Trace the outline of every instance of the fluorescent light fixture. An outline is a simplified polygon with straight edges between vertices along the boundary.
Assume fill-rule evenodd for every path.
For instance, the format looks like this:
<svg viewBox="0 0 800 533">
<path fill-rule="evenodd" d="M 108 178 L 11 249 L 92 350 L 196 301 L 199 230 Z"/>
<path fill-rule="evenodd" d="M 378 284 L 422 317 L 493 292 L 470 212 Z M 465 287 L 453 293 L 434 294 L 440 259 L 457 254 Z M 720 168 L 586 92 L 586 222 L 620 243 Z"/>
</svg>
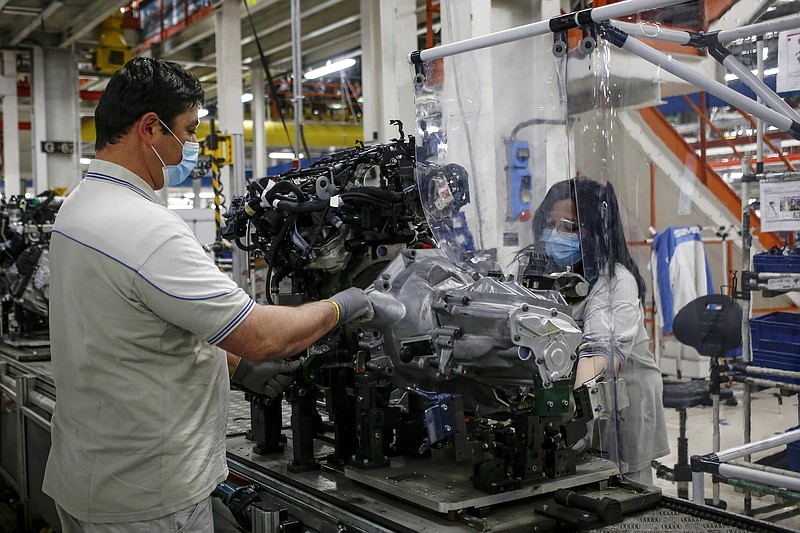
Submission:
<svg viewBox="0 0 800 533">
<path fill-rule="evenodd" d="M 91 163 L 92 159 L 88 158 L 80 158 L 79 160 L 80 164 L 84 165 L 88 165 Z"/>
<path fill-rule="evenodd" d="M 333 62 L 329 61 L 325 65 L 316 69 L 313 69 L 304 74 L 304 78 L 309 79 L 314 79 L 322 77 L 335 72 L 349 68 L 355 65 L 356 61 L 352 58 L 348 58 Z"/>
<path fill-rule="evenodd" d="M 764 77 L 769 76 L 776 75 L 780 69 L 776 67 L 774 68 L 764 70 Z M 725 81 L 731 81 L 739 79 L 738 76 L 732 73 L 727 73 L 725 76 Z M 757 70 L 751 70 L 752 74 L 757 76 L 758 72 Z"/>
<path fill-rule="evenodd" d="M 204 108 L 200 108 L 198 111 L 198 119 L 206 116 L 210 113 L 209 112 L 208 110 Z"/>
<path fill-rule="evenodd" d="M 242 103 L 246 103 L 252 101 L 254 97 L 252 93 L 244 93 L 243 95 L 242 93 L 241 99 Z"/>
<path fill-rule="evenodd" d="M 268 154 L 271 159 L 284 160 L 290 160 L 294 159 L 294 154 L 290 152 L 272 152 Z M 301 153 L 299 156 L 300 160 L 304 158 L 304 155 Z"/>
<path fill-rule="evenodd" d="M 171 209 L 180 209 L 178 210 L 187 209 L 192 209 L 193 206 L 191 200 L 182 198 L 170 197 L 168 199 L 168 207 Z"/>
</svg>

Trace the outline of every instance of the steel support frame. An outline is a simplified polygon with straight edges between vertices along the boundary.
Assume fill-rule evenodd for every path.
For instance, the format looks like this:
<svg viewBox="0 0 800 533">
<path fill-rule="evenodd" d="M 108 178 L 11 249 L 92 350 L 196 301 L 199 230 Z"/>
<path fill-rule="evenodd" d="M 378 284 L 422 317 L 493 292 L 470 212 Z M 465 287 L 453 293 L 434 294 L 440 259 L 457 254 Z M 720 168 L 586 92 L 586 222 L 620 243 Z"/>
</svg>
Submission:
<svg viewBox="0 0 800 533">
<path fill-rule="evenodd" d="M 729 461 L 742 458 L 746 458 L 755 453 L 800 440 L 800 428 L 773 437 L 701 456 L 696 455 L 691 457 L 692 481 L 692 499 L 694 503 L 704 505 L 705 473 L 724 476 L 762 484 L 768 486 L 787 489 L 800 494 L 800 478 L 790 474 L 785 475 L 774 472 L 749 467 L 745 464 L 729 464 Z"/>
<path fill-rule="evenodd" d="M 686 31 L 688 37 L 678 36 L 681 32 L 672 29 L 664 40 L 698 47 L 707 47 L 712 56 L 727 68 L 734 69 L 742 78 L 768 105 L 755 101 L 700 73 L 676 61 L 670 56 L 652 48 L 620 28 L 616 22 L 610 23 L 610 19 L 630 15 L 641 11 L 679 4 L 684 0 L 625 0 L 615 4 L 569 13 L 558 17 L 451 43 L 434 48 L 414 51 L 408 57 L 410 64 L 419 64 L 429 61 L 540 35 L 563 32 L 571 29 L 598 26 L 600 30 L 599 35 L 618 47 L 624 49 L 682 79 L 742 109 L 800 140 L 800 115 L 792 109 L 775 93 L 741 66 L 719 42 L 720 32 L 705 34 L 690 34 Z M 754 31 L 768 31 L 762 26 L 757 24 Z M 646 36 L 657 39 L 658 33 Z M 731 37 L 725 32 L 723 38 Z M 736 31 L 741 32 L 745 27 Z"/>
</svg>

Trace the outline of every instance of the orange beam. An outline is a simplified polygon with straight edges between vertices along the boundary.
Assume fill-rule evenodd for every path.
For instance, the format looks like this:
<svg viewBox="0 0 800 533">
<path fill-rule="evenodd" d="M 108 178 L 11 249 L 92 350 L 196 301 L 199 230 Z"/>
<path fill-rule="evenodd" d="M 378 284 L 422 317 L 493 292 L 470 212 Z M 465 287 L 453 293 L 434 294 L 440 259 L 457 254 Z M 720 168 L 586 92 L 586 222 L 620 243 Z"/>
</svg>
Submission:
<svg viewBox="0 0 800 533">
<path fill-rule="evenodd" d="M 705 16 L 708 23 L 711 23 L 717 20 L 730 9 L 736 0 L 704 0 L 704 6 Z"/>
<path fill-rule="evenodd" d="M 752 313 L 756 314 L 757 313 L 759 314 L 775 312 L 793 312 L 798 310 L 798 306 L 787 306 L 789 307 L 773 308 L 757 308 L 752 310 Z"/>
<path fill-rule="evenodd" d="M 434 46 L 433 33 L 433 22 L 434 14 L 440 13 L 440 2 L 433 3 L 433 0 L 426 0 L 426 48 L 431 48 Z"/>
<path fill-rule="evenodd" d="M 777 154 L 787 167 L 790 172 L 796 170 L 790 160 L 785 157 L 781 150 L 776 147 L 766 135 L 763 137 L 766 144 Z M 756 122 L 749 114 L 744 111 L 740 109 L 736 108 L 739 113 L 749 122 L 752 128 L 756 128 L 757 126 Z"/>
<path fill-rule="evenodd" d="M 696 114 L 700 117 L 701 123 L 709 126 L 719 139 L 732 149 L 736 157 L 740 158 L 744 156 L 736 149 L 735 144 L 725 137 L 724 133 L 709 120 L 706 114 L 701 111 L 687 95 L 683 95 L 683 97 Z M 709 141 L 704 136 L 702 144 L 708 149 L 710 141 Z"/>
<path fill-rule="evenodd" d="M 29 122 L 19 122 L 18 125 L 18 130 L 21 131 L 27 131 L 31 130 L 31 123 Z M 4 124 L 1 120 L 0 123 L 0 130 L 1 132 L 4 128 Z"/>
<path fill-rule="evenodd" d="M 764 137 L 774 141 L 775 140 L 789 139 L 792 137 L 784 132 L 772 132 L 774 133 L 765 134 Z M 753 143 L 757 140 L 755 135 L 742 135 L 736 137 L 736 141 L 740 144 L 746 144 Z M 715 139 L 707 141 L 707 148 L 728 146 L 729 142 L 726 140 Z M 699 142 L 690 143 L 690 146 L 695 149 L 699 149 Z"/>
<path fill-rule="evenodd" d="M 79 96 L 81 100 L 90 101 L 98 101 L 104 92 L 99 91 L 79 90 Z M 21 81 L 17 83 L 17 96 L 21 98 L 30 97 L 31 91 L 30 83 Z"/>
<path fill-rule="evenodd" d="M 771 156 L 764 158 L 763 162 L 766 164 L 779 163 L 786 163 L 787 159 L 791 164 L 791 161 L 800 161 L 800 153 L 795 153 L 795 154 L 776 156 Z M 720 161 L 711 162 L 707 164 L 715 170 L 720 169 L 724 169 L 741 168 L 741 162 L 737 163 L 737 158 L 726 162 Z M 750 156 L 750 166 L 756 162 L 756 156 Z"/>
<path fill-rule="evenodd" d="M 650 107 L 639 110 L 640 114 L 656 136 L 663 142 L 672 153 L 676 155 L 695 176 L 701 176 L 703 166 L 706 167 L 707 182 L 706 187 L 725 207 L 737 219 L 741 219 L 741 200 L 737 193 L 720 177 L 708 163 L 701 160 L 695 152 L 677 131 L 671 125 L 660 111 L 654 107 Z M 760 220 L 751 208 L 751 223 L 760 242 L 764 248 L 768 250 L 774 246 L 780 246 L 784 243 L 774 233 L 760 232 Z"/>
</svg>

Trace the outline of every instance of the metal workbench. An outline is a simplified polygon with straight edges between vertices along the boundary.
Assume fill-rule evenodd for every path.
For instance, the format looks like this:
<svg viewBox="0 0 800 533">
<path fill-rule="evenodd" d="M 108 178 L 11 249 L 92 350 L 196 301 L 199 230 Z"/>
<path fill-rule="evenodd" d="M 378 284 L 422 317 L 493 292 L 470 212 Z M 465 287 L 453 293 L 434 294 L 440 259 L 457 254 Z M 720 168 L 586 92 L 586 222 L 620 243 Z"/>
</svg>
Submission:
<svg viewBox="0 0 800 533">
<path fill-rule="evenodd" d="M 249 406 L 241 392 L 233 391 L 227 428 L 228 460 L 232 481 L 254 485 L 265 502 L 264 508 L 274 510 L 284 524 L 293 524 L 297 529 L 285 526 L 285 531 L 334 532 L 384 532 L 445 533 L 487 531 L 507 532 L 565 531 L 553 517 L 554 507 L 550 495 L 538 495 L 535 487 L 529 488 L 530 498 L 483 506 L 480 493 L 472 511 L 448 508 L 447 498 L 450 492 L 457 493 L 455 474 L 437 471 L 431 460 L 396 465 L 384 476 L 386 487 L 378 491 L 374 485 L 379 473 L 369 479 L 346 475 L 343 468 L 326 468 L 294 474 L 287 469 L 291 447 L 290 436 L 283 453 L 260 456 L 252 452 L 252 442 L 245 437 L 250 426 Z M 7 485 L 17 491 L 27 520 L 41 518 L 53 525 L 59 524 L 52 500 L 40 491 L 50 443 L 50 421 L 55 403 L 55 390 L 48 361 L 19 361 L 0 347 L 0 474 Z M 578 471 L 588 476 L 582 492 L 596 498 L 607 496 L 619 500 L 627 513 L 623 523 L 606 527 L 601 531 L 662 531 L 668 529 L 688 531 L 789 531 L 771 524 L 661 496 L 656 492 L 641 492 L 630 486 L 614 486 L 592 474 L 592 468 L 605 468 L 593 464 L 589 457 Z M 289 407 L 284 405 L 284 427 L 289 427 Z M 417 496 L 398 498 L 397 491 L 416 492 Z M 438 490 L 421 481 L 427 478 L 441 485 Z M 324 456 L 326 444 L 320 443 L 317 451 Z M 570 514 L 582 512 L 569 509 Z"/>
</svg>

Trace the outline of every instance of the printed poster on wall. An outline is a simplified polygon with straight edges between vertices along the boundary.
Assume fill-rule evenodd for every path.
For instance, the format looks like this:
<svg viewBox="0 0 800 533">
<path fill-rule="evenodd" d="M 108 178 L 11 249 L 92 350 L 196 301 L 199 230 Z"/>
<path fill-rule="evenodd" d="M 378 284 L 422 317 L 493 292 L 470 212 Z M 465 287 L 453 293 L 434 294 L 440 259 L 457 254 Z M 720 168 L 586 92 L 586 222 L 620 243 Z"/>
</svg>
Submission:
<svg viewBox="0 0 800 533">
<path fill-rule="evenodd" d="M 760 199 L 761 231 L 800 231 L 800 181 L 771 182 L 760 182 Z"/>
<path fill-rule="evenodd" d="M 779 32 L 778 49 L 778 70 L 776 82 L 776 92 L 783 92 L 800 90 L 800 29 Z"/>
</svg>

